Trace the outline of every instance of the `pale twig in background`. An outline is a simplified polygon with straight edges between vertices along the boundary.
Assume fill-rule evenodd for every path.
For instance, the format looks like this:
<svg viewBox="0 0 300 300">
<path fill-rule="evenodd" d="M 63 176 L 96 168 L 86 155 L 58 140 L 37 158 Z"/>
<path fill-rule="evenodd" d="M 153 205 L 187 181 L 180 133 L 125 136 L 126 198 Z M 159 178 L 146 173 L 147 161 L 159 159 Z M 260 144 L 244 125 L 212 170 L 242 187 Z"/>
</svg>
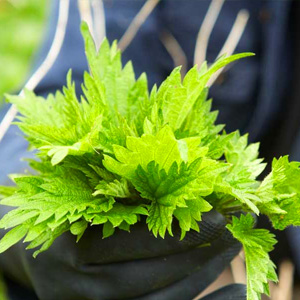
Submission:
<svg viewBox="0 0 300 300">
<path fill-rule="evenodd" d="M 63 43 L 68 19 L 69 11 L 69 0 L 60 0 L 58 21 L 54 38 L 50 49 L 45 59 L 37 70 L 33 74 L 25 85 L 25 88 L 32 90 L 37 86 L 47 73 L 50 69 L 54 63 L 59 53 Z M 0 142 L 1 142 L 6 133 L 15 117 L 17 113 L 16 107 L 12 105 L 1 122 L 0 127 Z M 19 94 L 20 96 L 24 94 L 22 90 Z"/>
<path fill-rule="evenodd" d="M 274 300 L 292 300 L 293 294 L 293 285 L 294 269 L 294 265 L 289 261 L 284 261 L 284 262 L 280 264 L 279 271 L 279 282 L 277 286 L 273 283 L 270 284 L 271 290 L 271 299 Z"/>
<path fill-rule="evenodd" d="M 104 9 L 102 0 L 78 0 L 78 6 L 81 20 L 87 23 L 92 36 L 95 43 L 96 49 L 99 49 L 101 43 L 105 37 L 106 36 L 105 17 Z"/>
<path fill-rule="evenodd" d="M 231 269 L 234 282 L 235 283 L 246 284 L 246 272 L 244 256 L 244 252 L 242 251 L 232 260 L 231 265 Z"/>
<path fill-rule="evenodd" d="M 244 32 L 249 19 L 249 13 L 247 10 L 243 9 L 244 10 L 239 11 L 233 26 L 221 50 L 219 53 L 217 58 L 224 54 L 227 54 L 228 56 L 233 54 Z M 208 86 L 211 86 L 222 72 L 225 68 L 222 68 L 212 76 L 208 83 Z"/>
<path fill-rule="evenodd" d="M 206 55 L 208 44 L 208 42 L 215 24 L 225 0 L 212 0 L 204 19 L 198 33 L 194 55 L 194 65 L 198 64 L 198 68 L 200 68 L 202 64 L 206 59 Z"/>
<path fill-rule="evenodd" d="M 106 36 L 105 14 L 104 10 L 103 1 L 101 0 L 92 0 L 92 6 L 94 14 L 94 23 L 95 41 L 95 45 L 98 50 L 103 40 Z"/>
<path fill-rule="evenodd" d="M 160 38 L 164 46 L 170 55 L 173 60 L 174 64 L 175 67 L 180 66 L 181 66 L 181 74 L 182 78 L 186 74 L 188 65 L 187 58 L 183 50 L 178 42 L 175 38 L 169 31 L 165 30 L 161 34 Z"/>
<path fill-rule="evenodd" d="M 244 32 L 249 19 L 249 12 L 245 9 L 241 9 L 243 10 L 240 10 L 237 16 L 233 26 L 224 44 L 217 57 L 218 59 L 222 54 L 232 53 L 234 52 Z"/>
<path fill-rule="evenodd" d="M 123 52 L 128 46 L 134 38 L 140 28 L 157 5 L 160 1 L 161 0 L 148 0 L 143 6 L 136 16 L 135 16 L 133 20 L 124 34 L 120 40 L 118 44 L 119 49 Z"/>
<path fill-rule="evenodd" d="M 92 12 L 90 0 L 78 0 L 78 6 L 81 20 L 87 23 L 91 34 L 93 38 L 94 41 L 96 41 L 94 29 L 94 24 L 92 14 Z"/>
</svg>

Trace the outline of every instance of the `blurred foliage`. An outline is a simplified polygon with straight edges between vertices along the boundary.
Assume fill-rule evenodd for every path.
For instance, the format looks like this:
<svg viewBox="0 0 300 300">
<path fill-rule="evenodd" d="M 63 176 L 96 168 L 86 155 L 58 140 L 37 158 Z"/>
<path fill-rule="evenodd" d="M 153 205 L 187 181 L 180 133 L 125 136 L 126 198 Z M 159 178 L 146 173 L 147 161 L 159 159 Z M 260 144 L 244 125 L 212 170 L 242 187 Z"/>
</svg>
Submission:
<svg viewBox="0 0 300 300">
<path fill-rule="evenodd" d="M 28 73 L 31 61 L 32 55 L 36 49 L 41 39 L 44 28 L 44 24 L 46 9 L 46 4 L 47 0 L 0 0 L 0 77 L 0 101 L 3 97 L 3 94 L 7 92 L 12 92 L 22 87 Z"/>
<path fill-rule="evenodd" d="M 0 103 L 2 103 L 3 93 L 15 91 L 23 86 L 30 67 L 32 55 L 41 41 L 43 31 L 46 12 L 47 0 L 0 0 L 0 80 Z M 0 275 L 0 300 L 8 300 L 6 287 L 1 272 Z"/>
<path fill-rule="evenodd" d="M 8 300 L 7 289 L 5 285 L 3 277 L 1 273 L 0 274 L 0 300 Z"/>
</svg>

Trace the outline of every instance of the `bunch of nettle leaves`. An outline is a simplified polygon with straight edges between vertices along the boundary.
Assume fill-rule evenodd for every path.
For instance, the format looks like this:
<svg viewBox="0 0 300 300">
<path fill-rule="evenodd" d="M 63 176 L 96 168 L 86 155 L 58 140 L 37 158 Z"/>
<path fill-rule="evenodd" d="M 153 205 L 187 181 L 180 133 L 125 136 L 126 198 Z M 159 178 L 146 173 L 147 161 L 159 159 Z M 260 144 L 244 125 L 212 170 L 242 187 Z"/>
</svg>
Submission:
<svg viewBox="0 0 300 300">
<path fill-rule="evenodd" d="M 34 175 L 14 175 L 16 188 L 0 188 L 4 197 L 0 204 L 16 207 L 4 216 L 0 223 L 0 228 L 11 229 L 0 242 L 0 253 L 22 239 L 29 243 L 28 250 L 41 246 L 35 255 L 49 248 L 53 241 L 64 232 L 69 231 L 80 239 L 88 225 L 103 224 L 103 238 L 112 235 L 116 228 L 129 231 L 130 226 L 141 220 L 143 214 L 151 232 L 164 238 L 167 230 L 171 236 L 173 218 L 177 219 L 184 238 L 186 232 L 192 229 L 198 231 L 202 213 L 215 209 L 228 219 L 227 228 L 244 247 L 247 269 L 248 300 L 260 299 L 260 293 L 269 293 L 268 280 L 276 281 L 277 277 L 268 253 L 276 242 L 273 235 L 264 229 L 254 229 L 253 213 L 267 215 L 276 229 L 283 229 L 289 225 L 300 225 L 300 162 L 289 162 L 287 157 L 274 159 L 271 172 L 261 183 L 256 179 L 266 166 L 258 156 L 258 144 L 247 145 L 247 136 L 240 136 L 238 132 L 227 134 L 222 131 L 223 125 L 214 125 L 218 112 L 210 112 L 212 102 L 206 100 L 208 89 L 204 87 L 215 72 L 229 63 L 252 54 L 248 53 L 221 57 L 208 69 L 205 63 L 199 70 L 195 65 L 181 81 L 180 68 L 175 69 L 158 89 L 154 86 L 149 95 L 145 73 L 136 81 L 131 62 L 122 69 L 120 53 L 115 42 L 110 48 L 106 39 L 97 53 L 87 25 L 82 26 L 90 72 L 84 74 L 83 95 L 79 102 L 69 72 L 63 93 L 58 92 L 45 100 L 26 90 L 23 97 L 8 96 L 9 101 L 14 104 L 22 115 L 17 124 L 25 134 L 32 148 L 37 149 L 38 160 L 31 161 L 31 167 L 37 171 Z M 238 218 L 234 216 L 237 212 L 243 212 Z"/>
</svg>

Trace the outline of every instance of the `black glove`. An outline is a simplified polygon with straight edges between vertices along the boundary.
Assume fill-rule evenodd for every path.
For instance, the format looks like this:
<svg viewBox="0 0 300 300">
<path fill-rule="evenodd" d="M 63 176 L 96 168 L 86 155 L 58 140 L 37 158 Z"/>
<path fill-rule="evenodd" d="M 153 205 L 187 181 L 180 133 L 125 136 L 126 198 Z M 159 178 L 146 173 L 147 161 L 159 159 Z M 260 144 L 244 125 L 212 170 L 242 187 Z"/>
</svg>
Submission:
<svg viewBox="0 0 300 300">
<path fill-rule="evenodd" d="M 232 284 L 220 289 L 213 293 L 201 299 L 202 300 L 235 300 L 246 299 L 246 286 L 242 284 Z"/>
<path fill-rule="evenodd" d="M 240 250 L 240 245 L 225 228 L 225 219 L 218 213 L 213 211 L 203 215 L 203 220 L 200 224 L 200 233 L 194 232 L 189 232 L 183 241 L 179 241 L 179 229 L 174 228 L 175 237 L 168 236 L 164 239 L 154 237 L 148 230 L 144 221 L 133 226 L 131 232 L 117 231 L 113 236 L 102 240 L 100 226 L 90 227 L 77 245 L 75 241 L 75 237 L 67 233 L 58 238 L 50 248 L 35 259 L 32 256 L 32 251 L 26 251 L 24 246 L 21 242 L 0 256 L 0 267 L 25 285 L 31 285 L 41 300 L 50 300 L 59 299 L 68 300 L 129 299 L 152 300 L 191 300 L 215 280 Z M 225 297 L 222 299 L 245 299 L 245 290 L 239 286 L 233 286 L 229 293 L 233 298 Z M 218 292 L 205 299 L 220 299 Z M 211 246 L 204 246 L 209 242 Z"/>
</svg>

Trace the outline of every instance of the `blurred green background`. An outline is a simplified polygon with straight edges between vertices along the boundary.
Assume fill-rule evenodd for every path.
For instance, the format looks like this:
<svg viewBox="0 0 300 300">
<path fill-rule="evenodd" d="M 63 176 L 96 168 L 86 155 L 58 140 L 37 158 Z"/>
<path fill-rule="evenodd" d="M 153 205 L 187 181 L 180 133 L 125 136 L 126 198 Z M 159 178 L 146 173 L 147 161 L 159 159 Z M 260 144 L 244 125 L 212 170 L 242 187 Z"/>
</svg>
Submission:
<svg viewBox="0 0 300 300">
<path fill-rule="evenodd" d="M 33 56 L 41 41 L 44 28 L 47 10 L 47 0 L 0 0 L 0 106 L 3 102 L 3 94 L 9 92 L 15 92 L 21 88 L 25 83 L 32 61 Z M 0 273 L 0 300 L 7 300 L 6 290 Z"/>
<path fill-rule="evenodd" d="M 0 0 L 0 99 L 2 104 L 3 98 L 3 94 L 9 92 L 14 92 L 21 88 L 24 84 L 31 64 L 33 55 L 41 41 L 42 35 L 44 31 L 44 26 L 46 15 L 47 0 Z"/>
</svg>

